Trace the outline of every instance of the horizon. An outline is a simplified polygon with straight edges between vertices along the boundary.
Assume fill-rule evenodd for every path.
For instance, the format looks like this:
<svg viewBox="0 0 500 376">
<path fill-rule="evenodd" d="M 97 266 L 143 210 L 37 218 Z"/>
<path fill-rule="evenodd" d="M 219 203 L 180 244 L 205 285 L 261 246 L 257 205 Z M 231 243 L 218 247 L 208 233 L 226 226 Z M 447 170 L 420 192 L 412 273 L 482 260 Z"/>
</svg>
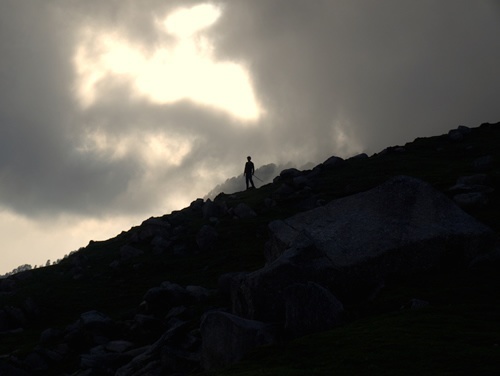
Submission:
<svg viewBox="0 0 500 376">
<path fill-rule="evenodd" d="M 226 180 L 212 189 L 212 190 L 202 197 L 203 201 L 213 200 L 218 194 L 222 193 L 231 195 L 242 192 L 249 189 L 244 187 L 244 175 L 240 174 L 226 179 Z M 296 168 L 300 171 L 305 171 L 310 167 L 314 168 L 323 162 L 321 162 L 313 167 L 308 163 L 298 168 L 289 163 L 284 165 L 276 165 L 272 163 L 263 165 L 256 168 L 256 172 L 264 173 L 266 175 L 261 175 L 263 179 L 257 182 L 256 190 L 265 185 L 272 183 L 274 178 L 278 176 L 283 169 Z M 21 268 L 23 271 L 36 269 L 57 264 L 68 256 L 87 247 L 88 244 L 82 246 L 78 249 L 65 254 L 57 260 L 52 260 L 48 259 L 45 263 L 32 265 L 28 263 L 19 265 L 13 269 Z M 135 224 L 128 230 L 123 229 L 119 232 L 105 239 L 95 240 L 91 239 L 88 243 L 99 241 L 105 241 L 110 240 L 119 235 L 125 231 L 130 231 L 133 227 L 138 226 L 145 221 L 153 217 L 148 217 Z M 168 213 L 161 214 L 160 217 L 189 208 L 189 205 L 196 200 L 200 199 L 200 197 L 190 199 L 190 203 L 183 207 L 177 208 Z M 410 141 L 405 142 L 404 145 L 415 141 L 419 138 L 429 138 L 449 134 L 446 132 L 442 134 L 430 136 L 420 136 Z M 4 278 L 10 275 L 18 273 L 13 273 L 14 269 L 0 274 L 0 278 Z M 403 145 L 389 145 L 368 157 L 372 157 L 377 154 L 390 147 L 403 146 Z M 473 127 L 466 127 L 470 129 L 478 128 L 484 124 L 489 123 L 483 123 Z M 356 157 L 357 154 L 344 158 Z M 490 123 L 488 124 L 500 124 L 500 122 Z M 229 189 L 227 192 L 220 189 Z M 457 127 L 449 130 L 449 131 L 457 129 Z M 22 268 L 28 266 L 28 269 L 22 269 Z M 337 157 L 333 155 L 330 157 Z"/>
</svg>

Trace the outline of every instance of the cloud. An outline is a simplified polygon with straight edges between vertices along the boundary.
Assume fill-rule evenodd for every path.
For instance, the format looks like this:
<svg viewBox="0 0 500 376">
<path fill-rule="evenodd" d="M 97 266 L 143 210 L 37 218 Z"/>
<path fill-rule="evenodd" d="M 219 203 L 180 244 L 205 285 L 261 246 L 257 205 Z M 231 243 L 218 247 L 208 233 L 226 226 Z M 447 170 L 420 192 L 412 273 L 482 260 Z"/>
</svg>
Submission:
<svg viewBox="0 0 500 376">
<path fill-rule="evenodd" d="M 335 154 L 337 145 L 327 136 L 332 127 L 337 127 L 364 148 L 373 152 L 391 143 L 409 140 L 416 136 L 442 132 L 461 123 L 474 126 L 484 121 L 495 120 L 499 115 L 493 104 L 499 81 L 498 70 L 499 50 L 494 47 L 500 26 L 498 12 L 493 11 L 496 2 L 481 2 L 472 6 L 468 1 L 387 1 L 377 2 L 355 1 L 319 1 L 312 4 L 299 1 L 241 2 L 228 2 L 226 13 L 218 30 L 220 39 L 219 49 L 232 56 L 238 56 L 251 66 L 255 85 L 272 114 L 274 123 L 280 123 L 271 137 L 278 139 L 287 130 L 287 140 L 299 148 L 316 149 L 323 153 L 327 150 Z M 303 151 L 304 155 L 315 156 L 312 152 Z"/>
<path fill-rule="evenodd" d="M 465 0 L 421 1 L 320 1 L 286 0 L 250 1 L 237 0 L 212 2 L 147 0 L 25 1 L 5 0 L 0 3 L 0 208 L 3 212 L 0 223 L 17 223 L 28 232 L 43 223 L 47 236 L 62 244 L 58 231 L 64 218 L 72 218 L 74 237 L 86 245 L 96 227 L 76 225 L 80 223 L 105 223 L 135 224 L 148 216 L 168 213 L 209 192 L 215 186 L 241 173 L 246 156 L 251 154 L 256 166 L 318 163 L 335 154 L 344 158 L 363 151 L 370 153 L 423 136 L 441 134 L 460 124 L 472 126 L 500 120 L 498 98 L 500 55 L 497 40 L 500 30 L 500 13 L 497 1 L 470 2 Z M 175 16 L 190 20 L 181 23 L 185 28 L 176 25 Z"/>
<path fill-rule="evenodd" d="M 76 90 L 82 107 L 87 108 L 109 95 L 105 87 L 116 82 L 124 84 L 124 88 L 133 96 L 142 96 L 156 104 L 172 104 L 182 100 L 190 100 L 198 104 L 221 109 L 242 120 L 252 121 L 258 119 L 261 112 L 248 78 L 248 73 L 238 64 L 228 61 L 214 61 L 213 54 L 214 47 L 212 41 L 197 32 L 208 27 L 217 21 L 221 9 L 204 4 L 191 8 L 179 10 L 161 20 L 152 20 L 160 30 L 177 38 L 153 45 L 136 45 L 127 39 L 127 34 L 113 29 L 84 27 L 81 32 L 75 54 L 74 61 L 77 74 Z"/>
<path fill-rule="evenodd" d="M 89 20 L 98 8 L 88 5 L 89 14 L 80 14 L 74 9 L 61 9 L 55 1 L 51 5 L 41 5 L 31 8 L 12 5 L 12 11 L 2 24 L 6 30 L 1 44 L 6 60 L 2 64 L 5 80 L 14 81 L 3 86 L 1 119 L 2 137 L 0 171 L 3 178 L 0 187 L 3 206 L 27 216 L 52 215 L 62 212 L 87 215 L 104 216 L 114 213 L 145 213 L 160 202 L 169 200 L 172 209 L 186 201 L 183 185 L 200 187 L 187 181 L 190 176 L 198 176 L 206 158 L 197 161 L 193 158 L 200 153 L 192 149 L 207 147 L 218 132 L 214 128 L 238 127 L 245 123 L 232 118 L 235 105 L 224 107 L 224 99 L 217 95 L 221 86 L 226 90 L 229 101 L 238 97 L 238 83 L 243 86 L 243 96 L 249 96 L 249 83 L 240 80 L 244 72 L 235 64 L 218 65 L 207 57 L 185 73 L 173 71 L 173 76 L 144 75 L 161 58 L 156 55 L 170 48 L 181 48 L 175 39 L 165 40 L 155 39 L 153 43 L 129 46 L 119 38 L 126 40 L 131 31 L 112 18 Z M 179 81 L 174 105 L 169 106 L 169 100 L 162 97 L 157 88 L 172 86 L 172 80 L 182 74 L 186 76 Z M 123 4 L 122 22 L 128 26 L 133 19 L 145 20 L 131 4 Z M 200 65 L 208 65 L 207 80 L 191 88 L 183 87 L 196 83 L 196 76 L 189 82 L 190 74 L 195 76 Z M 160 199 L 162 189 L 169 187 L 183 191 L 182 200 Z M 129 63 L 120 67 L 120 60 L 135 56 L 145 60 L 141 71 Z M 82 87 L 92 97 L 83 107 L 78 89 Z M 91 76 L 89 85 L 77 85 L 82 75 Z M 153 26 L 158 17 L 167 14 L 160 12 L 148 19 Z M 88 34 L 89 24 L 103 26 Z M 106 44 L 113 35 L 117 36 L 111 47 Z M 99 31 L 110 30 L 101 40 Z M 179 59 L 173 62 L 176 67 L 183 62 Z M 155 88 L 140 87 L 155 83 Z M 97 61 L 97 66 L 89 66 L 91 61 Z M 233 87 L 224 84 L 225 77 Z M 135 79 L 139 88 L 130 84 Z M 82 40 L 82 29 L 87 31 Z M 61 14 L 68 17 L 61 20 Z"/>
</svg>

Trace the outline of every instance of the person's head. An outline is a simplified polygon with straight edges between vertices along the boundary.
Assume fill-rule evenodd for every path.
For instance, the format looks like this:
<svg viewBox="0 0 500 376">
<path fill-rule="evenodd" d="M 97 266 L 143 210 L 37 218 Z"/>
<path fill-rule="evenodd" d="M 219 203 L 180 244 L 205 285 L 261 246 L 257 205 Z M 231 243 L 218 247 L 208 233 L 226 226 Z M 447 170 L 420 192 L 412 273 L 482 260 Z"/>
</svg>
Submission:
<svg viewBox="0 0 500 376">
<path fill-rule="evenodd" d="M 251 156 L 247 156 L 247 160 L 250 161 L 251 160 Z"/>
</svg>

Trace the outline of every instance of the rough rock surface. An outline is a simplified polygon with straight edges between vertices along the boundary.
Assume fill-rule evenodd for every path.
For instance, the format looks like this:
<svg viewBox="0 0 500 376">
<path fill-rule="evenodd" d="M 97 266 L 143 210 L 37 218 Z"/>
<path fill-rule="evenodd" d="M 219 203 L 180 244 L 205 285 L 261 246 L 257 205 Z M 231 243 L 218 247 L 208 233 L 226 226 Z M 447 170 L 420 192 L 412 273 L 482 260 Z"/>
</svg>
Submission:
<svg viewBox="0 0 500 376">
<path fill-rule="evenodd" d="M 275 337 L 273 331 L 273 327 L 268 324 L 253 320 L 249 320 L 221 311 L 208 312 L 203 318 L 200 327 L 203 342 L 202 349 L 202 364 L 205 369 L 210 369 L 224 367 L 237 362 L 249 351 L 258 346 L 272 343 Z"/>
<path fill-rule="evenodd" d="M 328 290 L 312 282 L 304 284 L 293 284 L 285 289 L 285 310 L 286 314 L 285 329 L 288 334 L 293 337 L 297 337 L 306 334 L 327 330 L 341 323 L 344 308 L 341 302 Z"/>
<path fill-rule="evenodd" d="M 343 301 L 367 296 L 389 276 L 396 274 L 405 274 L 440 268 L 452 268 L 458 264 L 465 265 L 475 257 L 480 249 L 491 249 L 494 240 L 492 231 L 464 212 L 449 199 L 426 183 L 411 177 L 399 176 L 369 191 L 333 201 L 327 205 L 296 215 L 283 221 L 272 222 L 269 227 L 273 238 L 267 248 L 268 266 L 250 274 L 243 279 L 233 296 L 233 311 L 241 316 L 264 321 L 283 321 L 285 314 L 283 291 L 292 283 L 313 281 L 327 288 Z"/>
</svg>

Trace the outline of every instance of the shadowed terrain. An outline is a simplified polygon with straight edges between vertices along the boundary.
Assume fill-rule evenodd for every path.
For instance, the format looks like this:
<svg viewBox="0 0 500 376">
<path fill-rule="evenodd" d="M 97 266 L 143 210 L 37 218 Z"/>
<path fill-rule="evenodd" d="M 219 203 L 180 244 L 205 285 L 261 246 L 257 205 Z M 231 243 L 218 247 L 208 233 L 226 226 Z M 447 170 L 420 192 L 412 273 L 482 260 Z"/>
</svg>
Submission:
<svg viewBox="0 0 500 376">
<path fill-rule="evenodd" d="M 107 241 L 93 242 L 55 265 L 19 273 L 0 280 L 0 371 L 14 374 L 52 375 L 142 375 L 138 368 L 158 370 L 168 347 L 176 368 L 168 368 L 170 373 L 222 375 L 382 375 L 463 374 L 488 375 L 500 372 L 500 280 L 498 273 L 500 262 L 498 246 L 463 267 L 392 276 L 385 279 L 383 286 L 367 299 L 346 299 L 343 325 L 291 339 L 284 336 L 270 344 L 252 349 L 235 365 L 205 371 L 200 364 L 200 322 L 203 314 L 216 308 L 229 311 L 232 303 L 220 279 L 230 274 L 254 272 L 266 266 L 266 250 L 270 237 L 269 224 L 325 205 L 334 200 L 365 192 L 400 174 L 421 179 L 451 199 L 467 213 L 491 229 L 497 238 L 500 230 L 500 123 L 470 128 L 460 127 L 444 135 L 417 139 L 404 145 L 392 146 L 372 156 L 361 155 L 345 160 L 333 157 L 310 170 L 285 169 L 270 183 L 254 190 L 220 193 L 212 200 L 196 199 L 189 207 L 158 218 L 151 218 Z M 139 354 L 147 354 L 147 363 L 134 365 Z M 128 347 L 110 355 L 110 345 Z M 162 343 L 168 343 L 157 354 L 153 345 Z M 170 348 L 174 344 L 183 350 L 181 355 Z M 185 342 L 171 339 L 181 332 Z"/>
</svg>

